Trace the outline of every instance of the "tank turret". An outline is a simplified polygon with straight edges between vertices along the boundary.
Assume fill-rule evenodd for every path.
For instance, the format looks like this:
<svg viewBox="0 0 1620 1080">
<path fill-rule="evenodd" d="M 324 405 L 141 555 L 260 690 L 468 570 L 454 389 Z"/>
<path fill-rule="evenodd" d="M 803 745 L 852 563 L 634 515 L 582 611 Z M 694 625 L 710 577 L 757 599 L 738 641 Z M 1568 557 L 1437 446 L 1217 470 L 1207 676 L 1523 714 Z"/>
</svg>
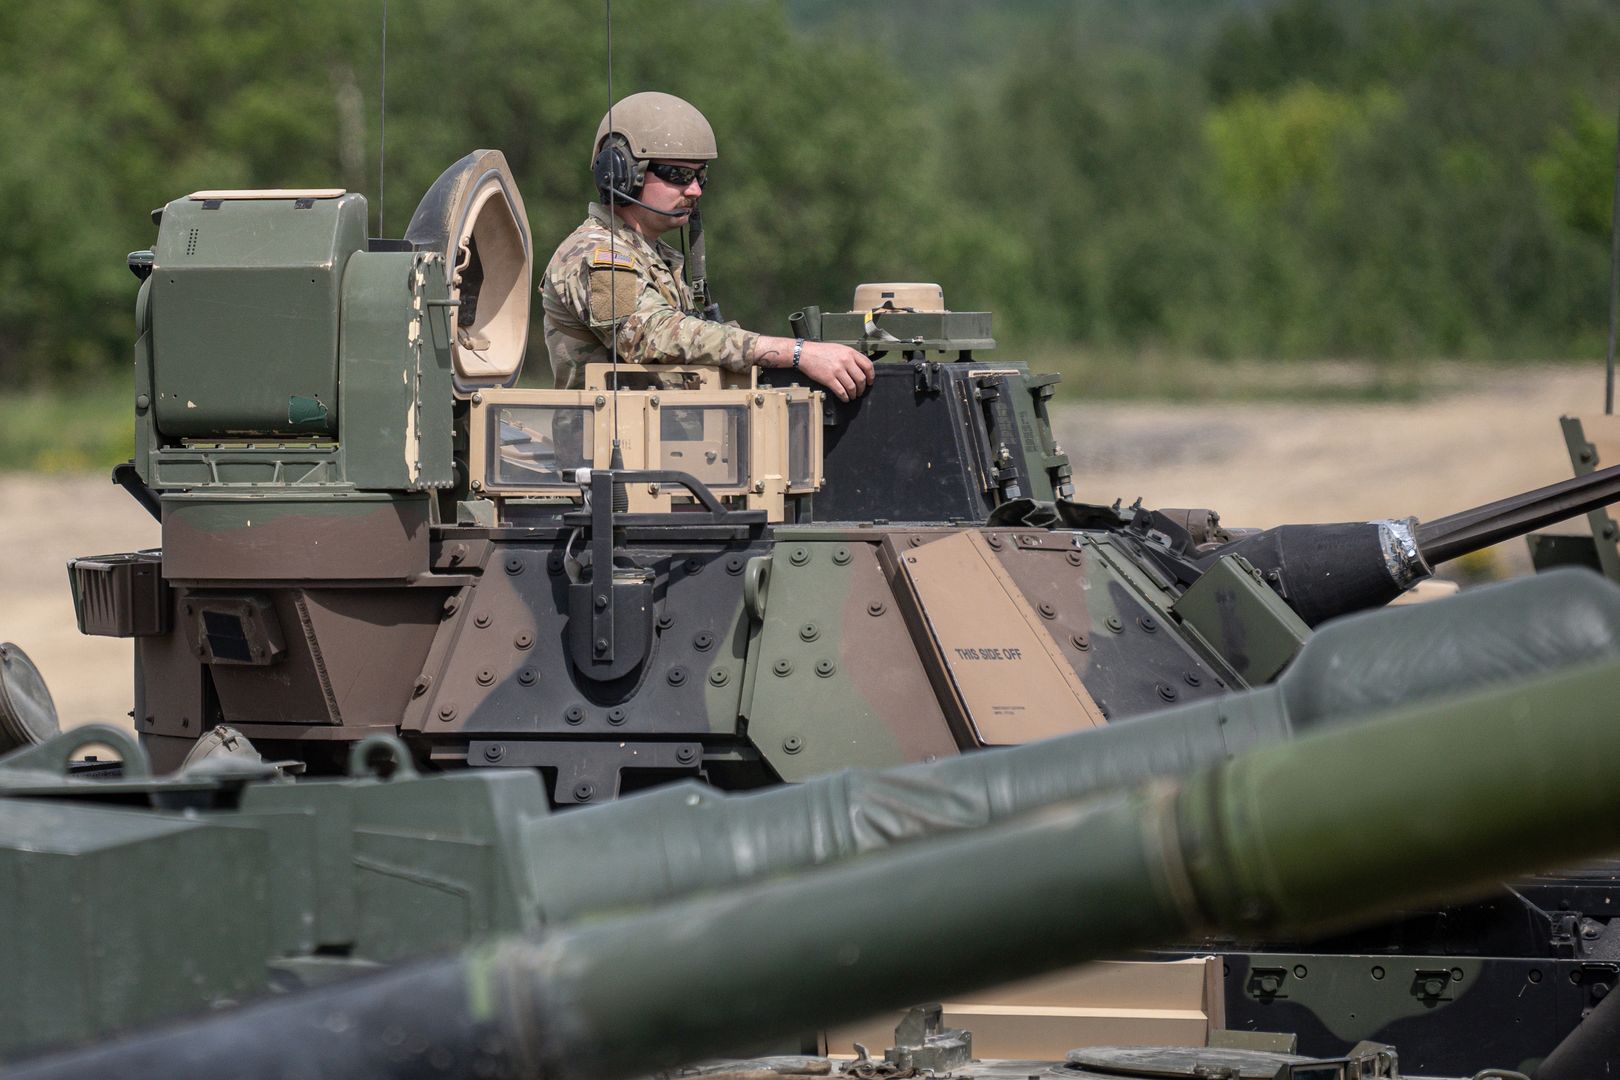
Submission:
<svg viewBox="0 0 1620 1080">
<path fill-rule="evenodd" d="M 114 473 L 162 524 L 162 549 L 86 557 L 71 564 L 75 610 L 83 632 L 133 639 L 138 751 L 159 775 L 231 748 L 310 778 L 338 777 L 380 752 L 400 777 L 462 769 L 442 790 L 474 792 L 512 767 L 529 770 L 520 817 L 659 787 L 671 829 L 733 814 L 699 780 L 721 790 L 801 783 L 844 768 L 851 850 L 931 821 L 978 825 L 1010 790 L 1076 795 L 1096 784 L 1181 772 L 1329 717 L 1542 671 L 1542 665 L 1607 647 L 1608 616 L 1587 617 L 1568 578 L 1532 623 L 1516 621 L 1517 603 L 1467 599 L 1388 624 L 1415 627 L 1338 653 L 1341 618 L 1380 607 L 1446 559 L 1610 500 L 1618 479 L 1598 474 L 1435 521 L 1224 527 L 1214 511 L 1096 504 L 1052 437 L 1048 410 L 1057 380 L 995 353 L 990 313 L 949 309 L 939 286 L 900 282 L 857 289 L 847 312 L 804 308 L 792 320 L 795 334 L 844 341 L 881 360 L 872 391 L 853 402 L 833 402 L 788 371 L 735 377 L 701 369 L 598 366 L 578 391 L 520 387 L 533 244 L 524 208 L 503 158 L 480 150 L 454 164 L 430 190 L 401 240 L 365 237 L 365 199 L 334 189 L 194 192 L 161 211 L 154 250 L 130 256 L 140 282 L 133 405 L 135 458 Z M 389 955 L 390 934 L 356 945 L 362 900 L 314 903 L 291 882 L 325 882 L 272 782 L 238 785 L 282 825 L 260 912 L 270 922 L 210 955 L 241 960 L 223 982 L 181 983 L 144 999 L 194 1002 L 200 984 L 228 997 L 259 984 L 258 958 L 273 944 L 276 978 L 292 982 Z M 751 855 L 727 870 L 702 852 L 656 883 L 653 852 L 509 895 L 472 923 L 520 933 L 544 911 L 678 895 L 712 878 L 747 878 Z M 935 787 L 880 771 L 927 761 L 960 781 L 977 772 L 972 751 L 1039 744 L 977 795 L 936 801 Z M 1536 909 L 1558 964 L 1580 966 L 1586 939 L 1573 919 Z M 1305 997 L 1264 992 L 1287 979 L 1255 978 L 1250 1001 L 1278 1012 Z M 188 770 L 194 801 L 214 807 L 220 780 Z M 1076 736 L 1062 770 L 1041 768 L 1053 736 Z M 804 814 L 820 789 L 780 795 L 783 814 Z M 390 866 L 392 847 L 365 833 L 367 865 Z M 173 831 L 210 851 L 241 836 Z M 756 836 L 762 866 L 796 847 Z M 1518 971 L 1490 1000 L 1512 1002 L 1529 971 Z M 440 941 L 443 919 L 423 916 L 421 941 Z M 1561 969 L 1551 985 L 1575 985 L 1587 970 Z M 691 816 L 673 801 L 701 789 Z"/>
</svg>

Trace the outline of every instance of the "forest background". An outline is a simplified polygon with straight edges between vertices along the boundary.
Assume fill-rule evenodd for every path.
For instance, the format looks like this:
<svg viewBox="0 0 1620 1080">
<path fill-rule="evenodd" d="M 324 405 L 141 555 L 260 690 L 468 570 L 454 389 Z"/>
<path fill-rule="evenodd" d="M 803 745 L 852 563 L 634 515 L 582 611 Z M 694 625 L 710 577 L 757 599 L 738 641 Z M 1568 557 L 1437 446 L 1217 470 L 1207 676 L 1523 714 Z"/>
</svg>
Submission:
<svg viewBox="0 0 1620 1080">
<path fill-rule="evenodd" d="M 613 0 L 613 96 L 654 88 L 686 96 L 711 118 L 722 150 L 705 203 L 713 287 L 729 318 L 775 332 L 801 306 L 844 307 L 858 280 L 937 280 L 954 308 L 994 311 L 1002 351 L 1090 361 L 1087 391 L 1172 392 L 1181 360 L 1218 373 L 1225 362 L 1355 360 L 1384 372 L 1413 372 L 1436 360 L 1480 362 L 1601 357 L 1604 348 L 1610 218 L 1620 86 L 1620 4 L 1595 0 Z M 6 406 L 0 465 L 41 426 L 61 452 L 66 417 L 125 413 L 135 284 L 123 256 L 154 241 L 150 210 L 197 188 L 343 186 L 370 197 L 373 227 L 396 236 L 440 170 L 476 146 L 505 151 L 527 203 L 539 268 L 590 199 L 589 141 L 609 99 L 604 5 L 573 0 L 387 0 L 385 198 L 378 198 L 382 1 L 272 0 L 8 0 L 0 12 L 0 354 L 0 383 L 41 407 Z M 127 455 L 127 426 L 65 463 Z M 536 304 L 528 382 L 546 383 Z"/>
</svg>

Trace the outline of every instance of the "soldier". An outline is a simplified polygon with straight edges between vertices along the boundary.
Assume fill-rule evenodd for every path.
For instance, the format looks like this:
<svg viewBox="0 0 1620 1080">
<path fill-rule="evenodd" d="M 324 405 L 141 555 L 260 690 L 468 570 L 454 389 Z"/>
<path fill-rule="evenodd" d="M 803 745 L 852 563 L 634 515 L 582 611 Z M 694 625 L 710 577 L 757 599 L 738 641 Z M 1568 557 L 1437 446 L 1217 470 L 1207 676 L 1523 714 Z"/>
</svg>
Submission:
<svg viewBox="0 0 1620 1080">
<path fill-rule="evenodd" d="M 717 157 L 715 138 L 706 118 L 688 102 L 668 94 L 649 92 L 631 95 L 618 103 L 599 126 L 594 147 L 593 174 L 603 202 L 590 204 L 588 219 L 562 242 L 549 262 L 541 286 L 545 338 L 557 388 L 581 387 L 586 363 L 610 361 L 609 333 L 616 337 L 618 357 L 623 362 L 705 364 L 741 372 L 752 366 L 801 369 L 843 401 L 861 395 L 873 379 L 872 363 L 866 356 L 844 345 L 764 335 L 705 319 L 696 311 L 691 288 L 683 278 L 683 256 L 659 236 L 690 221 L 707 180 L 706 163 Z"/>
</svg>

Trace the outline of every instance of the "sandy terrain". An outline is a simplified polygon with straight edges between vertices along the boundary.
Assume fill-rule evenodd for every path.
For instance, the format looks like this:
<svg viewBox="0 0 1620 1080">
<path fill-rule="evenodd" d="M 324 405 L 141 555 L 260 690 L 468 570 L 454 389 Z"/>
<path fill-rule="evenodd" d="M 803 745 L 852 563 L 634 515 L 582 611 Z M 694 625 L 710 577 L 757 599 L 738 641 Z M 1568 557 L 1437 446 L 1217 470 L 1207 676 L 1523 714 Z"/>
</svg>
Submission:
<svg viewBox="0 0 1620 1080">
<path fill-rule="evenodd" d="M 1066 406 L 1056 417 L 1059 439 L 1074 461 L 1080 499 L 1102 502 L 1141 495 L 1147 505 L 1216 508 L 1228 524 L 1262 526 L 1288 521 L 1346 520 L 1411 514 L 1433 517 L 1569 476 L 1569 467 L 1556 421 L 1560 414 L 1593 414 L 1601 410 L 1603 371 L 1593 366 L 1490 373 L 1475 389 L 1414 404 L 1305 406 L 1281 404 L 1131 405 Z M 6 598 L 0 638 L 20 644 L 36 661 L 50 686 L 65 724 L 105 719 L 125 723 L 131 700 L 131 645 L 126 641 L 77 635 L 64 566 L 69 557 L 157 546 L 158 527 L 128 496 L 101 477 L 46 478 L 0 474 L 0 501 L 8 510 L 0 529 L 12 557 L 0 565 L 0 595 Z M 1528 569 L 1522 542 L 1504 546 L 1499 561 L 1508 572 Z"/>
</svg>

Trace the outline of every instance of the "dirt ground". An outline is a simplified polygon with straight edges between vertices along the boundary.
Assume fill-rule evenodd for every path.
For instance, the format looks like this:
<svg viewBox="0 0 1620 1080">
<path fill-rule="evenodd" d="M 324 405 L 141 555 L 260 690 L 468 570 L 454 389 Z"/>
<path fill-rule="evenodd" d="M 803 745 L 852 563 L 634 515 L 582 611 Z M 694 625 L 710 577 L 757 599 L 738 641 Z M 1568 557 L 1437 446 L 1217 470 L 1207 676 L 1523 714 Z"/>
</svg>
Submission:
<svg viewBox="0 0 1620 1080">
<path fill-rule="evenodd" d="M 1254 525 L 1413 515 L 1428 519 L 1570 476 L 1557 418 L 1600 412 L 1604 380 L 1600 364 L 1581 366 L 1489 372 L 1473 388 L 1414 403 L 1319 405 L 1230 403 L 1067 405 L 1054 417 L 1058 436 L 1074 465 L 1079 499 L 1098 503 L 1141 496 L 1147 506 L 1214 507 L 1228 525 Z M 0 474 L 0 544 L 13 555 L 0 564 L 0 596 L 5 598 L 0 638 L 18 643 L 36 661 L 51 689 L 64 725 L 103 720 L 126 724 L 132 696 L 131 645 L 125 640 L 81 637 L 76 631 L 65 569 L 69 557 L 158 546 L 156 522 L 103 476 L 44 477 Z M 1500 548 L 1495 560 L 1505 574 L 1529 570 L 1522 541 Z"/>
</svg>

